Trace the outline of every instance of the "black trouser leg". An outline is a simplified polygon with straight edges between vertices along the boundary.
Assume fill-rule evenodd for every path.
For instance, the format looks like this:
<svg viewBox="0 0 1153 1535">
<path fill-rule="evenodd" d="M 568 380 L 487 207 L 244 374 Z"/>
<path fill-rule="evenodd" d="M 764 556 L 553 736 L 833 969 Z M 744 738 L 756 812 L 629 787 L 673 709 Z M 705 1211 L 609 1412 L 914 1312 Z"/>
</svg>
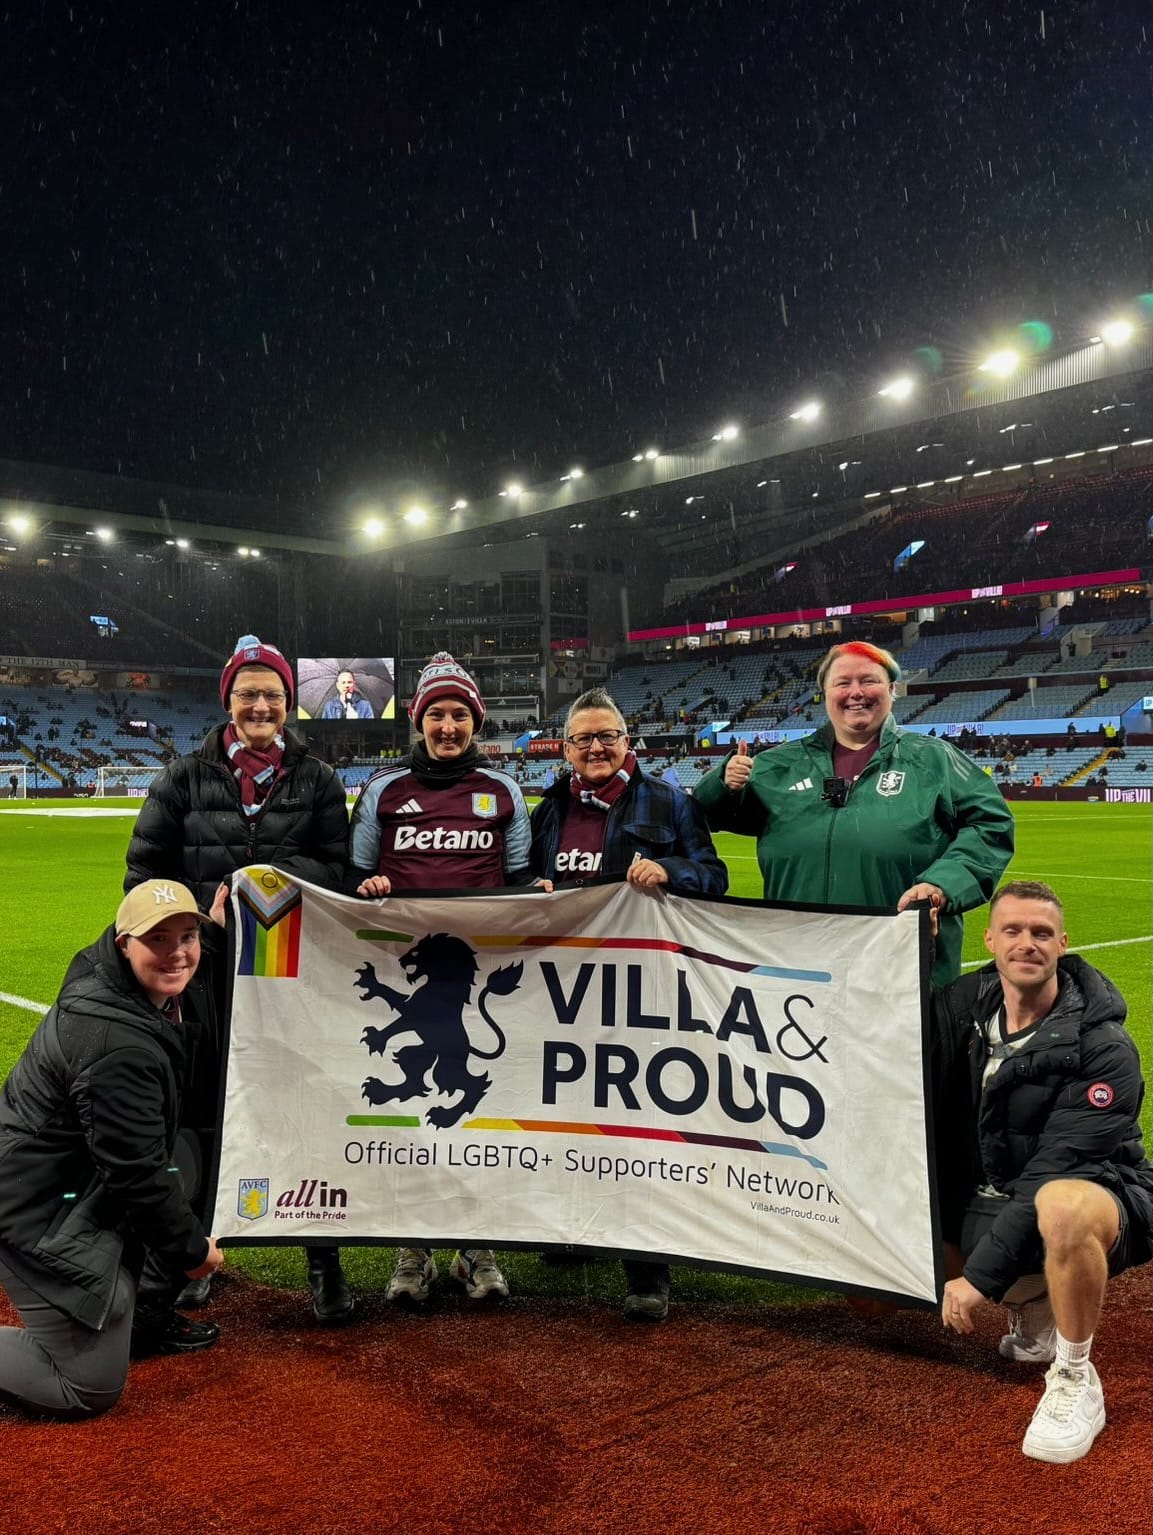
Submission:
<svg viewBox="0 0 1153 1535">
<path fill-rule="evenodd" d="M 310 1245 L 305 1249 L 309 1284 L 313 1297 L 313 1309 L 318 1321 L 325 1325 L 338 1325 L 348 1320 L 353 1314 L 355 1302 L 341 1267 L 339 1249 L 335 1244 Z"/>
<path fill-rule="evenodd" d="M 668 1264 L 628 1259 L 622 1261 L 629 1294 L 667 1294 L 670 1286 L 670 1269 Z"/>
</svg>

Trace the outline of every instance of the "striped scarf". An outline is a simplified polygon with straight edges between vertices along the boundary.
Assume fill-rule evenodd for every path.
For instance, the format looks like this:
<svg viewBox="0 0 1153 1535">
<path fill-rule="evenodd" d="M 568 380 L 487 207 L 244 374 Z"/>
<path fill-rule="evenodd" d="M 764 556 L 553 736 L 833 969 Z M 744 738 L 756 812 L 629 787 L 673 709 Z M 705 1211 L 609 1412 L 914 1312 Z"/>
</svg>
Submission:
<svg viewBox="0 0 1153 1535">
<path fill-rule="evenodd" d="M 618 798 L 626 791 L 637 766 L 637 758 L 631 750 L 627 753 L 620 769 L 606 782 L 595 786 L 587 784 L 574 769 L 570 781 L 570 792 L 586 806 L 596 808 L 607 813 Z"/>
<path fill-rule="evenodd" d="M 233 723 L 228 723 L 223 736 L 224 748 L 240 790 L 243 811 L 246 816 L 253 817 L 258 815 L 269 792 L 283 772 L 284 738 L 279 732 L 275 737 L 273 746 L 266 751 L 254 750 L 242 741 Z"/>
</svg>

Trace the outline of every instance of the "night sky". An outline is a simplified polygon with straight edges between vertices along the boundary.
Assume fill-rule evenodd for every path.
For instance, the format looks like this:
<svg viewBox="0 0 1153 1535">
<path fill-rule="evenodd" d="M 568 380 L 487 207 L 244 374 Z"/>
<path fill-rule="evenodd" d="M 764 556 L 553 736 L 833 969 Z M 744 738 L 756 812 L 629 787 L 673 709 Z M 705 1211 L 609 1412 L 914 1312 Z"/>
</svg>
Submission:
<svg viewBox="0 0 1153 1535">
<path fill-rule="evenodd" d="M 1149 85 L 1153 23 L 1146 0 L 1066 4 L 780 0 L 452 3 L 105 4 L 43 0 L 11 8 L 0 22 L 6 60 L 0 205 L 4 383 L 0 455 L 203 487 L 350 506 L 366 493 L 483 496 L 513 470 L 528 479 L 619 460 L 651 442 L 670 447 L 710 433 L 722 419 L 765 421 L 816 389 L 859 393 L 925 343 L 942 350 L 946 371 L 1002 324 L 1040 318 L 1069 340 L 1099 325 L 1103 306 L 1153 288 L 1153 119 Z"/>
</svg>

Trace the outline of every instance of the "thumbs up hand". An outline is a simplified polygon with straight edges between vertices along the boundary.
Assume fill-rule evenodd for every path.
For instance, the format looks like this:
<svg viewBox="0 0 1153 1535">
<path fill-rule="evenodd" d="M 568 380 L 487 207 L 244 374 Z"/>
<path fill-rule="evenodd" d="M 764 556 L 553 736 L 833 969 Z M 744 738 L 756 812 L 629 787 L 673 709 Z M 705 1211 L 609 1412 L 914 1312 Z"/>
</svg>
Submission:
<svg viewBox="0 0 1153 1535">
<path fill-rule="evenodd" d="M 742 739 L 739 743 L 737 751 L 727 762 L 724 770 L 723 779 L 726 787 L 733 791 L 741 791 L 747 783 L 753 768 L 753 760 L 749 753 L 747 740 Z"/>
</svg>

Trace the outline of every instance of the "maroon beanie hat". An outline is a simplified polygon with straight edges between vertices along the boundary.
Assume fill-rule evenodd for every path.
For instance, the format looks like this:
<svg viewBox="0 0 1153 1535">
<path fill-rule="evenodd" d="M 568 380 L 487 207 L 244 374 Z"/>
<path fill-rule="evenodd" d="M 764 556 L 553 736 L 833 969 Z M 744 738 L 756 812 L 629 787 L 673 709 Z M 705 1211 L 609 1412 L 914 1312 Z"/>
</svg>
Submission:
<svg viewBox="0 0 1153 1535">
<path fill-rule="evenodd" d="M 438 699 L 453 697 L 459 698 L 467 704 L 479 729 L 485 718 L 486 708 L 475 679 L 445 650 L 435 654 L 420 674 L 415 691 L 408 708 L 409 717 L 419 730 L 423 714 L 431 703 Z"/>
<path fill-rule="evenodd" d="M 294 703 L 293 673 L 289 662 L 276 647 L 262 642 L 257 636 L 249 634 L 241 637 L 237 642 L 234 653 L 224 666 L 220 682 L 220 695 L 224 710 L 229 711 L 229 700 L 236 674 L 245 666 L 255 666 L 266 668 L 276 673 L 283 684 L 287 697 L 286 708 L 291 709 Z"/>
</svg>

